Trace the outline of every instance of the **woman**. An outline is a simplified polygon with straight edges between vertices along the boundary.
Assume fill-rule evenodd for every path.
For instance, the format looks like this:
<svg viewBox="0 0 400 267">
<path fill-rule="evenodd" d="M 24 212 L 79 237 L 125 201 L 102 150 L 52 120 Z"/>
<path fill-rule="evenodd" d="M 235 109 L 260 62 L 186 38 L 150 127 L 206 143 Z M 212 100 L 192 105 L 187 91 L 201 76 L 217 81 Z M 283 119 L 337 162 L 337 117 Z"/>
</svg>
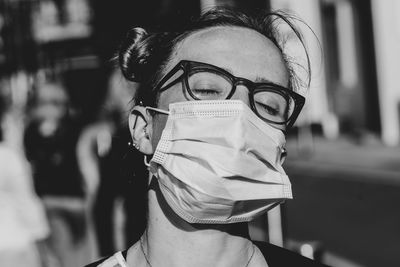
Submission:
<svg viewBox="0 0 400 267">
<path fill-rule="evenodd" d="M 216 9 L 206 13 L 185 31 L 178 33 L 149 34 L 138 28 L 131 30 L 120 51 L 119 58 L 122 72 L 128 80 L 139 81 L 142 85 L 135 99 L 136 104 L 128 120 L 134 147 L 145 155 L 145 163 L 149 159 L 150 181 L 147 228 L 139 241 L 126 251 L 90 266 L 194 266 L 314 266 L 313 262 L 283 249 L 249 240 L 246 223 L 287 199 L 292 198 L 290 183 L 281 165 L 285 155 L 285 132 L 294 122 L 304 103 L 304 98 L 294 92 L 297 82 L 278 40 L 277 22 L 283 20 L 290 26 L 302 43 L 301 36 L 283 14 L 275 13 L 258 18 L 250 18 L 243 14 L 223 9 Z"/>
</svg>

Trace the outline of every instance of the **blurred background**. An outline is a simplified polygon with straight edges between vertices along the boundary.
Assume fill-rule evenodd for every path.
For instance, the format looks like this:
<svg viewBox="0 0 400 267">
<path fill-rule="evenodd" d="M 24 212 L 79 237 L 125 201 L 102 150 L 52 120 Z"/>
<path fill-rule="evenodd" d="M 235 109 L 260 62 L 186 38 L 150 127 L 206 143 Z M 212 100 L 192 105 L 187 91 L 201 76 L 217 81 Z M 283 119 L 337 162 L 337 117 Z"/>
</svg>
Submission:
<svg viewBox="0 0 400 267">
<path fill-rule="evenodd" d="M 144 228 L 146 215 L 146 169 L 142 166 L 143 158 L 128 146 L 129 138 L 126 122 L 136 84 L 126 82 L 115 69 L 114 57 L 121 40 L 131 27 L 139 26 L 152 30 L 177 29 L 204 10 L 215 5 L 230 6 L 250 12 L 268 9 L 283 9 L 298 16 L 304 23 L 298 22 L 306 40 L 311 61 L 312 77 L 310 89 L 300 91 L 308 100 L 295 127 L 288 135 L 288 158 L 284 166 L 292 182 L 294 198 L 251 224 L 251 233 L 254 239 L 266 240 L 333 266 L 400 266 L 400 214 L 396 203 L 400 203 L 400 75 L 396 70 L 400 57 L 400 2 L 395 0 L 191 0 L 149 0 L 145 1 L 123 0 L 104 1 L 86 0 L 0 0 L 0 103 L 1 125 L 0 160 L 0 266 L 82 266 L 98 258 L 127 247 L 137 240 Z M 285 47 L 300 65 L 305 63 L 304 52 L 289 31 Z M 300 76 L 307 74 L 299 67 Z"/>
</svg>

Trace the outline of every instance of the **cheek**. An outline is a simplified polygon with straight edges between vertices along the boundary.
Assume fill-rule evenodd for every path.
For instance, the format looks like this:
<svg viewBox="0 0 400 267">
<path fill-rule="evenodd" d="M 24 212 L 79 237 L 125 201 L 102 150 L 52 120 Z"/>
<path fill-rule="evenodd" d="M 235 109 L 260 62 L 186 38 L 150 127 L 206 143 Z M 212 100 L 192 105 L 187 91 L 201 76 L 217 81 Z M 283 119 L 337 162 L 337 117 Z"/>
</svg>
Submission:
<svg viewBox="0 0 400 267">
<path fill-rule="evenodd" d="M 167 90 L 161 93 L 158 100 L 157 108 L 165 110 L 169 110 L 169 104 L 173 103 L 180 102 L 188 101 L 188 98 L 185 96 L 183 88 L 181 83 L 177 83 L 177 84 L 173 86 Z M 161 137 L 162 132 L 166 124 L 168 117 L 167 115 L 161 114 L 156 113 L 152 120 L 152 134 L 151 138 L 153 149 L 155 149 Z"/>
<path fill-rule="evenodd" d="M 190 101 L 191 99 L 187 96 L 182 83 L 178 83 L 159 95 L 159 99 L 158 101 L 157 108 L 165 110 L 169 110 L 169 104 L 173 103 L 180 102 Z M 162 131 L 164 130 L 168 117 L 167 115 L 161 114 L 157 114 L 153 117 L 152 124 L 152 133 L 151 140 L 153 149 L 155 149 L 161 137 Z"/>
<path fill-rule="evenodd" d="M 168 116 L 164 115 L 158 115 L 158 114 L 153 117 L 152 133 L 151 140 L 151 141 L 154 152 L 156 148 L 166 124 Z"/>
<path fill-rule="evenodd" d="M 165 91 L 159 94 L 158 103 L 157 102 L 157 107 L 164 110 L 168 110 L 169 108 L 169 104 L 179 102 L 189 101 L 192 100 L 186 92 L 183 80 L 179 82 Z"/>
</svg>

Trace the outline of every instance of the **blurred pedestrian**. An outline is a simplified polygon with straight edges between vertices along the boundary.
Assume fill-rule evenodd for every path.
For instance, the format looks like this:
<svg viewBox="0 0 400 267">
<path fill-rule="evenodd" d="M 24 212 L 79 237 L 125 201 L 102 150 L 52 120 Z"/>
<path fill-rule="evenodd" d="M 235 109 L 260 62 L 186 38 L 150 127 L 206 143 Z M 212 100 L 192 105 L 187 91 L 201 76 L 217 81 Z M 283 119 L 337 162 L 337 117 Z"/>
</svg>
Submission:
<svg viewBox="0 0 400 267">
<path fill-rule="evenodd" d="M 41 242 L 48 236 L 49 232 L 48 225 L 43 206 L 35 192 L 33 187 L 33 183 L 29 165 L 23 154 L 11 146 L 7 142 L 3 137 L 8 135 L 7 133 L 10 129 L 10 121 L 6 114 L 6 104 L 3 97 L 0 97 L 0 266 L 9 267 L 41 267 L 45 259 L 41 258 L 39 250 L 43 248 Z"/>
<path fill-rule="evenodd" d="M 51 232 L 48 244 L 58 259 L 60 266 L 65 267 L 76 265 L 85 260 L 90 259 L 87 251 L 85 242 L 87 225 L 86 220 L 87 215 L 86 203 L 84 198 L 83 183 L 77 161 L 76 150 L 81 127 L 69 114 L 69 98 L 63 84 L 57 81 L 41 82 L 37 87 L 30 106 L 30 117 L 25 133 L 24 141 L 26 154 L 32 166 L 36 191 L 41 198 L 45 206 L 49 220 Z"/>
<path fill-rule="evenodd" d="M 96 233 L 100 255 L 105 256 L 113 252 L 117 247 L 115 236 L 123 237 L 124 246 L 129 246 L 138 240 L 145 228 L 146 190 L 146 184 L 145 179 L 148 175 L 146 167 L 142 164 L 131 164 L 141 158 L 137 151 L 129 149 L 128 143 L 131 139 L 126 119 L 129 113 L 130 104 L 136 89 L 135 83 L 128 84 L 117 69 L 111 72 L 104 104 L 99 113 L 98 120 L 84 129 L 78 144 L 78 154 L 80 166 L 86 182 L 87 192 L 93 207 L 93 221 Z M 115 214 L 118 200 L 122 201 L 123 206 L 124 224 L 118 226 Z M 115 231 L 120 231 L 117 235 Z"/>
</svg>

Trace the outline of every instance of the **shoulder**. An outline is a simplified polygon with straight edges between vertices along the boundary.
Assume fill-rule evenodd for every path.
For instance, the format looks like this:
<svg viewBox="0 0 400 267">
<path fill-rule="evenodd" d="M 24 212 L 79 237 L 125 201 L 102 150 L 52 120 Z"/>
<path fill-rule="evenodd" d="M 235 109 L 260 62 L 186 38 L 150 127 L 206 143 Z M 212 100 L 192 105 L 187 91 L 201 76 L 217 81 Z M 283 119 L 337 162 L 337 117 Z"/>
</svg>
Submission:
<svg viewBox="0 0 400 267">
<path fill-rule="evenodd" d="M 259 248 L 268 264 L 269 267 L 284 267 L 288 266 L 305 267 L 327 267 L 327 265 L 322 264 L 300 255 L 294 252 L 265 242 L 261 242 L 255 241 L 254 244 Z"/>
<path fill-rule="evenodd" d="M 120 267 L 115 260 L 115 258 L 114 256 L 110 256 L 112 257 L 105 258 L 98 261 L 97 261 L 85 266 L 86 267 Z"/>
<path fill-rule="evenodd" d="M 127 250 L 124 251 L 115 253 L 114 255 L 107 257 L 104 258 L 83 267 L 126 267 L 125 260 L 127 256 Z M 122 260 L 122 264 L 121 262 Z"/>
<path fill-rule="evenodd" d="M 1 166 L 3 171 L 6 170 L 13 170 L 11 171 L 18 170 L 25 170 L 27 166 L 27 163 L 25 159 L 21 153 L 5 144 L 0 143 L 0 162 L 4 162 L 8 163 Z"/>
<path fill-rule="evenodd" d="M 0 157 L 8 158 L 11 157 L 13 159 L 17 158 L 17 156 L 18 154 L 10 147 L 6 144 L 2 142 L 0 142 Z"/>
</svg>

